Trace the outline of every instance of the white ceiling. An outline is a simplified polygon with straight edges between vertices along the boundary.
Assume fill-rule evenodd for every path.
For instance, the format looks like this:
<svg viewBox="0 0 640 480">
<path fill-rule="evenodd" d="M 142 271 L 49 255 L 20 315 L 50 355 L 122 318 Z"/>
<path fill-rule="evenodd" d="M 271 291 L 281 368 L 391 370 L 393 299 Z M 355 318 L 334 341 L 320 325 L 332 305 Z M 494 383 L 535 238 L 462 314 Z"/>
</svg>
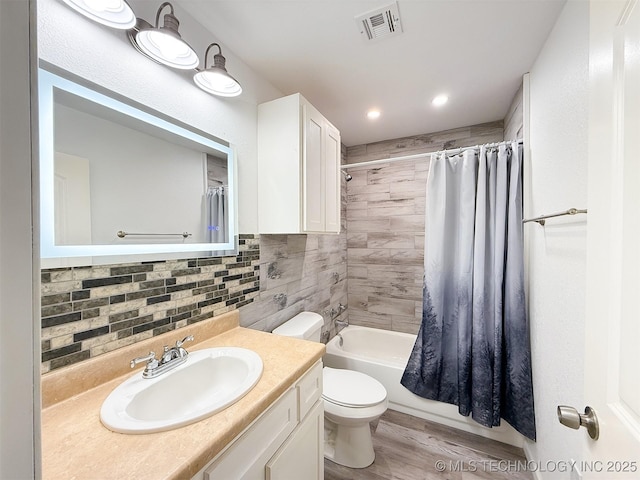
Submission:
<svg viewBox="0 0 640 480">
<path fill-rule="evenodd" d="M 426 133 L 503 119 L 525 73 L 533 64 L 564 3 L 558 0 L 397 0 L 404 34 L 373 42 L 364 41 L 353 17 L 391 2 L 386 0 L 180 0 L 180 5 L 211 32 L 214 39 L 230 49 L 247 64 L 285 94 L 300 92 L 340 130 L 343 143 L 349 146 Z M 432 98 L 441 93 L 449 94 L 450 102 L 439 109 L 431 105 Z M 383 114 L 376 122 L 366 119 L 366 112 L 372 108 L 378 108 Z M 229 71 L 233 76 L 233 65 L 227 64 Z"/>
</svg>

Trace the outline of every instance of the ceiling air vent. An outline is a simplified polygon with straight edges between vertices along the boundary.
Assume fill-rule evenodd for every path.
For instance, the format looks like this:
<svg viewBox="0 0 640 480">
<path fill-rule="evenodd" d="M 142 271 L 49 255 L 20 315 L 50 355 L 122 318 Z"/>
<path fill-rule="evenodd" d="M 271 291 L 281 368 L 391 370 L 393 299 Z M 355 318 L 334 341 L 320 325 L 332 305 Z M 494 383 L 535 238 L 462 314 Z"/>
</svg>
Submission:
<svg viewBox="0 0 640 480">
<path fill-rule="evenodd" d="M 393 3 L 368 12 L 358 16 L 355 19 L 362 36 L 367 40 L 378 40 L 402 33 L 402 28 L 397 3 Z"/>
</svg>

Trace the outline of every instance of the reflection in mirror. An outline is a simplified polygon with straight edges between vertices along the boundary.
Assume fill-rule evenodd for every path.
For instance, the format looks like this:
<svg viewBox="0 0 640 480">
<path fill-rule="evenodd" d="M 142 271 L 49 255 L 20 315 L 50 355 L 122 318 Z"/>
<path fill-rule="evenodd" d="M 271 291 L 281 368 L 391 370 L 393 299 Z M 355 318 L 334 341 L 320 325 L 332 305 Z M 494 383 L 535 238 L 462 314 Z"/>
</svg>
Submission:
<svg viewBox="0 0 640 480">
<path fill-rule="evenodd" d="M 226 158 L 207 154 L 207 201 L 206 210 L 208 214 L 207 220 L 208 240 L 213 243 L 223 242 L 228 236 L 228 217 L 227 213 L 228 209 L 227 203 L 228 179 L 228 171 Z"/>
<path fill-rule="evenodd" d="M 154 254 L 154 259 L 172 258 L 168 253 L 193 252 L 199 256 L 232 254 L 236 247 L 236 227 L 234 191 L 234 162 L 232 149 L 203 133 L 135 107 L 41 69 L 39 73 L 40 98 L 41 218 L 41 250 L 43 259 L 50 258 L 76 260 L 49 262 L 50 267 L 109 262 L 116 256 L 136 254 Z M 134 261 L 150 257 L 125 258 Z"/>
</svg>

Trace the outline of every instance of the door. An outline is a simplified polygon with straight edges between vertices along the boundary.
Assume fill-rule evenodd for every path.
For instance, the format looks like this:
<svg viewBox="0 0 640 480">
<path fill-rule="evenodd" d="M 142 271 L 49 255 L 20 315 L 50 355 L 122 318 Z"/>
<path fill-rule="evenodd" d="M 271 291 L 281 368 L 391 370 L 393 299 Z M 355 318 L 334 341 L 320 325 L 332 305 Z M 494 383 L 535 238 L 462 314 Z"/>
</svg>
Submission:
<svg viewBox="0 0 640 480">
<path fill-rule="evenodd" d="M 88 159 L 55 151 L 54 194 L 54 227 L 56 245 L 91 245 L 91 231 L 90 164 Z"/>
<path fill-rule="evenodd" d="M 590 66 L 589 145 L 587 302 L 585 368 L 585 400 L 597 413 L 600 431 L 597 442 L 585 436 L 585 452 L 581 468 L 584 478 L 640 478 L 640 71 L 640 7 L 637 0 L 623 1 L 592 1 L 590 5 Z"/>
</svg>

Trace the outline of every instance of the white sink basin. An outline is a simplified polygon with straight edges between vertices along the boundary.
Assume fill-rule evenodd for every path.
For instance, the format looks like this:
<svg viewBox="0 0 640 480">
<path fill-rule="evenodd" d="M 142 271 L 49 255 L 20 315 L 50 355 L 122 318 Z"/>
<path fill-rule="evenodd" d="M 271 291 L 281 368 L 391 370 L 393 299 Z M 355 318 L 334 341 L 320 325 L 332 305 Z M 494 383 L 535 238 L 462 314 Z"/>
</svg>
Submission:
<svg viewBox="0 0 640 480">
<path fill-rule="evenodd" d="M 143 379 L 140 371 L 113 390 L 103 403 L 100 414 L 101 421 L 106 427 L 115 432 L 137 434 L 157 432 L 177 428 L 205 418 L 235 403 L 254 387 L 262 374 L 263 364 L 258 354 L 248 349 L 232 347 L 218 347 L 191 352 L 186 362 L 172 370 L 152 379 Z"/>
</svg>

